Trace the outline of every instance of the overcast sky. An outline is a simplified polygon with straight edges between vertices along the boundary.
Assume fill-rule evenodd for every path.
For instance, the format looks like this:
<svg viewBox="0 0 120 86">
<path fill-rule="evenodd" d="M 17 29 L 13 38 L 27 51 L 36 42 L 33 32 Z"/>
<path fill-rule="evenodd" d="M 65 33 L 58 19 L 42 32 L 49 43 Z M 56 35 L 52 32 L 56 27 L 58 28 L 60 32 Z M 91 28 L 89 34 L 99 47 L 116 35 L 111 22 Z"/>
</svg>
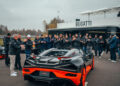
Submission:
<svg viewBox="0 0 120 86">
<path fill-rule="evenodd" d="M 20 29 L 24 28 L 29 29 L 39 29 L 43 31 L 43 20 L 47 20 L 48 22 L 53 18 L 59 16 L 66 21 L 74 21 L 75 18 L 79 16 L 79 13 L 85 11 L 90 10 L 94 10 L 102 8 L 107 8 L 116 6 L 120 6 L 120 0 L 0 0 L 0 24 L 7 25 L 8 27 L 8 29 Z M 57 12 L 60 11 L 59 13 Z"/>
</svg>

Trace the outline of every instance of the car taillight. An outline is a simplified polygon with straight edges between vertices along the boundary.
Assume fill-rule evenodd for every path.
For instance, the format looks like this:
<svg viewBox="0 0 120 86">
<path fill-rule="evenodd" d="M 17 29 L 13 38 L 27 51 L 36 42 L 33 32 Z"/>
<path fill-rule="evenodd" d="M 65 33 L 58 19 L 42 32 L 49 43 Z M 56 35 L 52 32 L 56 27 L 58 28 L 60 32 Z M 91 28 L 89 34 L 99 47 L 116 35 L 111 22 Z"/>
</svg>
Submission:
<svg viewBox="0 0 120 86">
<path fill-rule="evenodd" d="M 33 56 L 34 60 L 36 57 L 37 56 Z"/>
<path fill-rule="evenodd" d="M 75 74 L 67 73 L 66 76 L 70 76 L 74 77 L 78 76 Z"/>
<path fill-rule="evenodd" d="M 25 72 L 30 72 L 30 70 L 28 69 L 24 69 Z"/>
</svg>

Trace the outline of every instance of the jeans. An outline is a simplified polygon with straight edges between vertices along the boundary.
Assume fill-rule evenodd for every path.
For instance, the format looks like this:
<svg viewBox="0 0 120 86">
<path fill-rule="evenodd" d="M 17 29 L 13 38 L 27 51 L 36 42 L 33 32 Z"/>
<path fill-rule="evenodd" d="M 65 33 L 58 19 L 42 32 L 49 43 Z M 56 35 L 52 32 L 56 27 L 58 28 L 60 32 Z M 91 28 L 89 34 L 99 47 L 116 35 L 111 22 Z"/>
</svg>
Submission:
<svg viewBox="0 0 120 86">
<path fill-rule="evenodd" d="M 118 54 L 120 60 L 120 48 L 118 48 Z"/>
<path fill-rule="evenodd" d="M 103 51 L 103 47 L 99 46 L 98 48 L 99 54 L 100 57 L 101 55 L 101 54 Z"/>
<path fill-rule="evenodd" d="M 111 60 L 115 60 L 116 62 L 116 48 L 111 48 L 110 51 Z"/>
<path fill-rule="evenodd" d="M 21 65 L 21 61 L 20 52 L 16 54 L 15 63 L 15 67 L 20 69 L 21 67 L 22 69 Z"/>
<path fill-rule="evenodd" d="M 26 59 L 30 58 L 31 52 L 31 50 L 25 50 L 26 58 Z"/>
<path fill-rule="evenodd" d="M 8 55 L 8 50 L 6 48 L 5 52 L 6 56 L 5 60 L 5 64 L 8 65 L 10 64 L 10 59 Z"/>
</svg>

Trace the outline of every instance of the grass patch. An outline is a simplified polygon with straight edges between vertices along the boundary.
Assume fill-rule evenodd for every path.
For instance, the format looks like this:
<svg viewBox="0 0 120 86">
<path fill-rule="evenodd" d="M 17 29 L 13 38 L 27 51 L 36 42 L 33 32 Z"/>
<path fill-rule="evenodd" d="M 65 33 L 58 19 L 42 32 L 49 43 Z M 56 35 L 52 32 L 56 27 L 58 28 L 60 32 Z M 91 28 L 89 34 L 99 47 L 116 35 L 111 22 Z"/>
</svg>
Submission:
<svg viewBox="0 0 120 86">
<path fill-rule="evenodd" d="M 0 45 L 3 46 L 3 40 L 4 39 L 0 38 Z"/>
</svg>

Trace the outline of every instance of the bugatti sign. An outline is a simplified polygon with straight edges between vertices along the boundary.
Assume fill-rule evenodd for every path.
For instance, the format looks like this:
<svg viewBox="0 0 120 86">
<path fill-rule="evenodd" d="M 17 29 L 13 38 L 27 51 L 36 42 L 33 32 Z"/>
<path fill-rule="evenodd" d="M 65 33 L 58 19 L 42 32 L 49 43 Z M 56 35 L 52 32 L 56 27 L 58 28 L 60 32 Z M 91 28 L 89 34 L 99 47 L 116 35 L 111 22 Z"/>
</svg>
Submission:
<svg viewBox="0 0 120 86">
<path fill-rule="evenodd" d="M 80 27 L 87 26 L 92 26 L 92 21 L 80 21 L 80 19 L 76 19 L 76 27 Z"/>
</svg>

